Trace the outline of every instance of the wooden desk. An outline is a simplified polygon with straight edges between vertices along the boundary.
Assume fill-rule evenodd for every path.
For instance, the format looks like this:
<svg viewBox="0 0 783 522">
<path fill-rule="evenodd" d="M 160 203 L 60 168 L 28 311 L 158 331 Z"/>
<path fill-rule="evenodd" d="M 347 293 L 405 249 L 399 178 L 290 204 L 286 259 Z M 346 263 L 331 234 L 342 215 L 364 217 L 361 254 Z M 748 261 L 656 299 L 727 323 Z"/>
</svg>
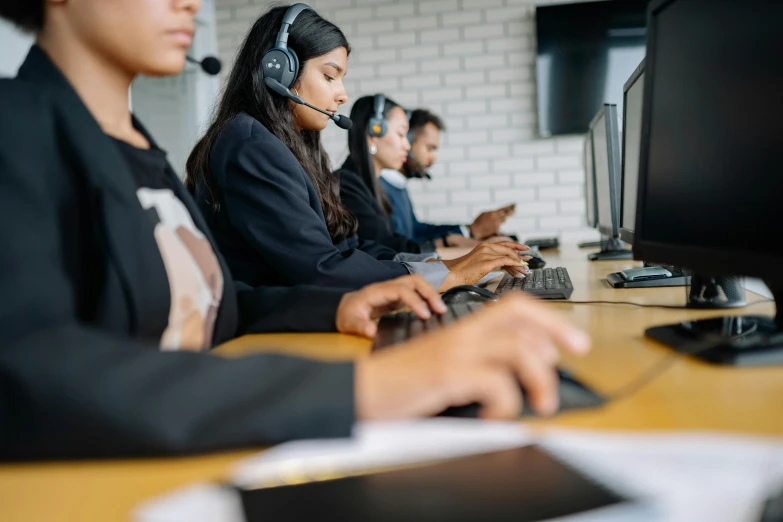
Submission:
<svg viewBox="0 0 783 522">
<path fill-rule="evenodd" d="M 614 401 L 601 410 L 565 414 L 555 419 L 533 421 L 535 425 L 609 429 L 650 430 L 677 429 L 714 430 L 783 436 L 783 368 L 738 368 L 716 367 L 686 358 L 678 358 L 651 383 L 624 400 Z M 0 465 L 0 520 L 19 521 L 33 520 L 92 521 L 126 520 L 131 509 L 143 500 L 191 482 L 220 479 L 225 476 L 233 462 L 254 452 L 250 450 L 191 458 L 128 460 L 97 462 Z M 653 325 L 728 314 L 774 314 L 774 304 L 766 303 L 743 309 L 719 312 L 641 308 L 621 305 L 594 305 L 549 302 L 593 335 L 594 349 L 587 358 L 563 360 L 563 365 L 603 392 L 611 394 L 666 359 L 673 357 L 668 349 L 644 338 L 644 328 Z M 612 289 L 603 280 L 606 274 L 639 264 L 631 261 L 587 262 L 588 251 L 566 246 L 560 251 L 543 252 L 550 266 L 567 266 L 575 287 L 571 301 L 595 300 L 626 301 L 653 304 L 683 304 L 685 299 L 684 288 Z M 370 341 L 337 334 L 278 334 L 243 337 L 219 348 L 217 353 L 229 357 L 264 351 L 281 351 L 286 353 L 328 359 L 347 359 L 368 352 Z M 750 303 L 760 300 L 755 294 L 748 294 Z"/>
</svg>

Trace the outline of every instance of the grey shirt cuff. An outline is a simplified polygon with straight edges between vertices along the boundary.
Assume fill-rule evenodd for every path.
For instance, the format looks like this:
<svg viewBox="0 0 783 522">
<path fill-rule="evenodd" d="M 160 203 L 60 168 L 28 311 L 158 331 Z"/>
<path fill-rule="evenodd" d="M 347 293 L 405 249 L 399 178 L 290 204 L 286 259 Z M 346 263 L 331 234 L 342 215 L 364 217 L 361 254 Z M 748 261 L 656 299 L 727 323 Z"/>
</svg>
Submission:
<svg viewBox="0 0 783 522">
<path fill-rule="evenodd" d="M 402 261 L 402 263 L 411 274 L 421 274 L 435 289 L 439 289 L 449 272 L 449 269 L 441 262 L 422 262 Z M 505 275 L 506 271 L 494 271 L 487 274 L 478 281 L 475 285 L 480 285 L 485 284 L 494 279 Z"/>
<path fill-rule="evenodd" d="M 431 259 L 440 259 L 439 255 L 435 252 L 428 252 L 426 253 L 399 253 L 394 257 L 394 261 L 406 263 L 407 262 L 425 262 Z"/>
<path fill-rule="evenodd" d="M 409 262 L 405 261 L 401 263 L 413 274 L 419 274 L 425 278 L 435 289 L 439 289 L 449 272 L 449 269 L 441 262 Z"/>
</svg>

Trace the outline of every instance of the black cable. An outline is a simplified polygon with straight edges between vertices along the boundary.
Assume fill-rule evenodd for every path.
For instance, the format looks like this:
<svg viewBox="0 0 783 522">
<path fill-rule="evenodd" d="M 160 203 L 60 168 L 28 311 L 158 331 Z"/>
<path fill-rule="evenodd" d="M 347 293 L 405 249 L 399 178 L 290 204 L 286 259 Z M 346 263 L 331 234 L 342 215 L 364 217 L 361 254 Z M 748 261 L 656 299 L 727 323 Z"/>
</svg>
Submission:
<svg viewBox="0 0 783 522">
<path fill-rule="evenodd" d="M 611 393 L 606 397 L 612 401 L 623 400 L 633 395 L 646 386 L 655 380 L 667 370 L 684 355 L 692 355 L 682 352 L 673 352 L 649 367 L 639 376 L 628 382 Z"/>
<path fill-rule="evenodd" d="M 646 386 L 658 378 L 676 362 L 686 356 L 696 356 L 713 348 L 713 346 L 709 346 L 700 350 L 689 352 L 674 352 L 669 354 L 645 370 L 638 376 L 620 387 L 606 396 L 612 401 L 623 400 L 633 395 Z M 595 301 L 574 302 L 577 304 L 590 304 L 594 303 L 605 304 L 625 304 L 646 307 L 675 308 L 681 309 L 682 307 L 662 305 L 646 305 L 637 303 L 627 302 Z M 774 299 L 765 298 L 765 300 L 758 301 L 751 303 L 745 306 L 751 306 L 761 303 L 774 302 Z"/>
<path fill-rule="evenodd" d="M 639 307 L 652 308 L 675 309 L 681 310 L 685 309 L 692 310 L 701 310 L 697 308 L 690 308 L 685 305 L 664 305 L 646 304 L 622 301 L 582 301 L 560 300 L 551 300 L 550 303 L 567 304 L 599 304 L 622 305 L 630 305 Z M 742 308 L 770 302 L 774 302 L 774 299 L 765 299 L 765 300 L 753 302 L 746 305 Z"/>
</svg>

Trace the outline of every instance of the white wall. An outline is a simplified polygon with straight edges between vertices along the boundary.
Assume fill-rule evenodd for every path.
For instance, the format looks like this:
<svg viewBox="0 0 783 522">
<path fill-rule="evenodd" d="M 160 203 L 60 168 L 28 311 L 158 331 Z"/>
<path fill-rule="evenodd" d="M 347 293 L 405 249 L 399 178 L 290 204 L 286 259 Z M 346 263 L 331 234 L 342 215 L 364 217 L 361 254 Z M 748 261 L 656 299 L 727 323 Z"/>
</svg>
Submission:
<svg viewBox="0 0 783 522">
<path fill-rule="evenodd" d="M 537 0 L 311 0 L 311 5 L 343 30 L 353 48 L 345 81 L 351 100 L 381 91 L 407 107 L 427 107 L 444 117 L 448 129 L 431 182 L 411 182 L 412 195 L 419 217 L 436 222 L 468 222 L 481 211 L 516 201 L 517 212 L 504 229 L 524 236 L 558 234 L 565 239 L 597 238 L 597 233 L 584 227 L 582 136 L 541 139 L 537 138 L 535 68 L 535 5 Z M 268 7 L 266 0 L 216 0 L 220 56 L 228 68 L 249 25 Z M 332 126 L 324 134 L 324 143 L 336 165 L 348 155 L 346 133 Z M 350 105 L 340 112 L 349 113 Z"/>
<path fill-rule="evenodd" d="M 219 80 L 215 77 L 208 76 L 196 65 L 188 63 L 184 71 L 177 76 L 163 78 L 141 77 L 134 81 L 131 91 L 133 112 L 143 123 L 158 143 L 167 153 L 169 161 L 180 176 L 184 176 L 186 160 L 196 142 L 206 130 L 219 89 Z M 195 58 L 200 59 L 207 55 L 217 55 L 217 42 L 213 0 L 204 0 L 197 16 L 197 31 L 189 54 Z"/>
<path fill-rule="evenodd" d="M 0 19 L 0 77 L 15 76 L 19 66 L 20 66 L 33 42 L 33 37 L 29 35 L 19 32 L 15 27 L 4 20 Z"/>
</svg>

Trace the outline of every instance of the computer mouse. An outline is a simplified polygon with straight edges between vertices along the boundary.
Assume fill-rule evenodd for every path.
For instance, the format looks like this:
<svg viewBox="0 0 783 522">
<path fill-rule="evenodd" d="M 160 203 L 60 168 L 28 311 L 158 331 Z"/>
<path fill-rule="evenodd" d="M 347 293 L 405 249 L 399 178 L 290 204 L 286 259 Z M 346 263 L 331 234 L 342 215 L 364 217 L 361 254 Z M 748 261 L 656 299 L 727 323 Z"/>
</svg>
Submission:
<svg viewBox="0 0 783 522">
<path fill-rule="evenodd" d="M 489 301 L 498 301 L 498 296 L 493 292 L 476 286 L 468 285 L 462 285 L 451 288 L 442 295 L 443 302 L 447 305 L 474 303 L 483 303 Z"/>
<path fill-rule="evenodd" d="M 525 256 L 530 256 L 530 258 L 527 262 L 530 269 L 537 269 L 542 268 L 546 266 L 546 262 L 541 256 L 540 252 L 536 249 L 532 249 L 520 252 L 520 255 Z"/>
<path fill-rule="evenodd" d="M 558 369 L 559 387 L 559 412 L 578 409 L 595 408 L 606 403 L 607 399 L 576 379 L 564 370 Z M 479 404 L 474 403 L 463 406 L 451 407 L 437 416 L 469 418 L 477 418 L 480 408 Z M 525 389 L 520 385 L 524 408 L 520 416 L 522 418 L 536 415 L 527 402 Z"/>
</svg>

